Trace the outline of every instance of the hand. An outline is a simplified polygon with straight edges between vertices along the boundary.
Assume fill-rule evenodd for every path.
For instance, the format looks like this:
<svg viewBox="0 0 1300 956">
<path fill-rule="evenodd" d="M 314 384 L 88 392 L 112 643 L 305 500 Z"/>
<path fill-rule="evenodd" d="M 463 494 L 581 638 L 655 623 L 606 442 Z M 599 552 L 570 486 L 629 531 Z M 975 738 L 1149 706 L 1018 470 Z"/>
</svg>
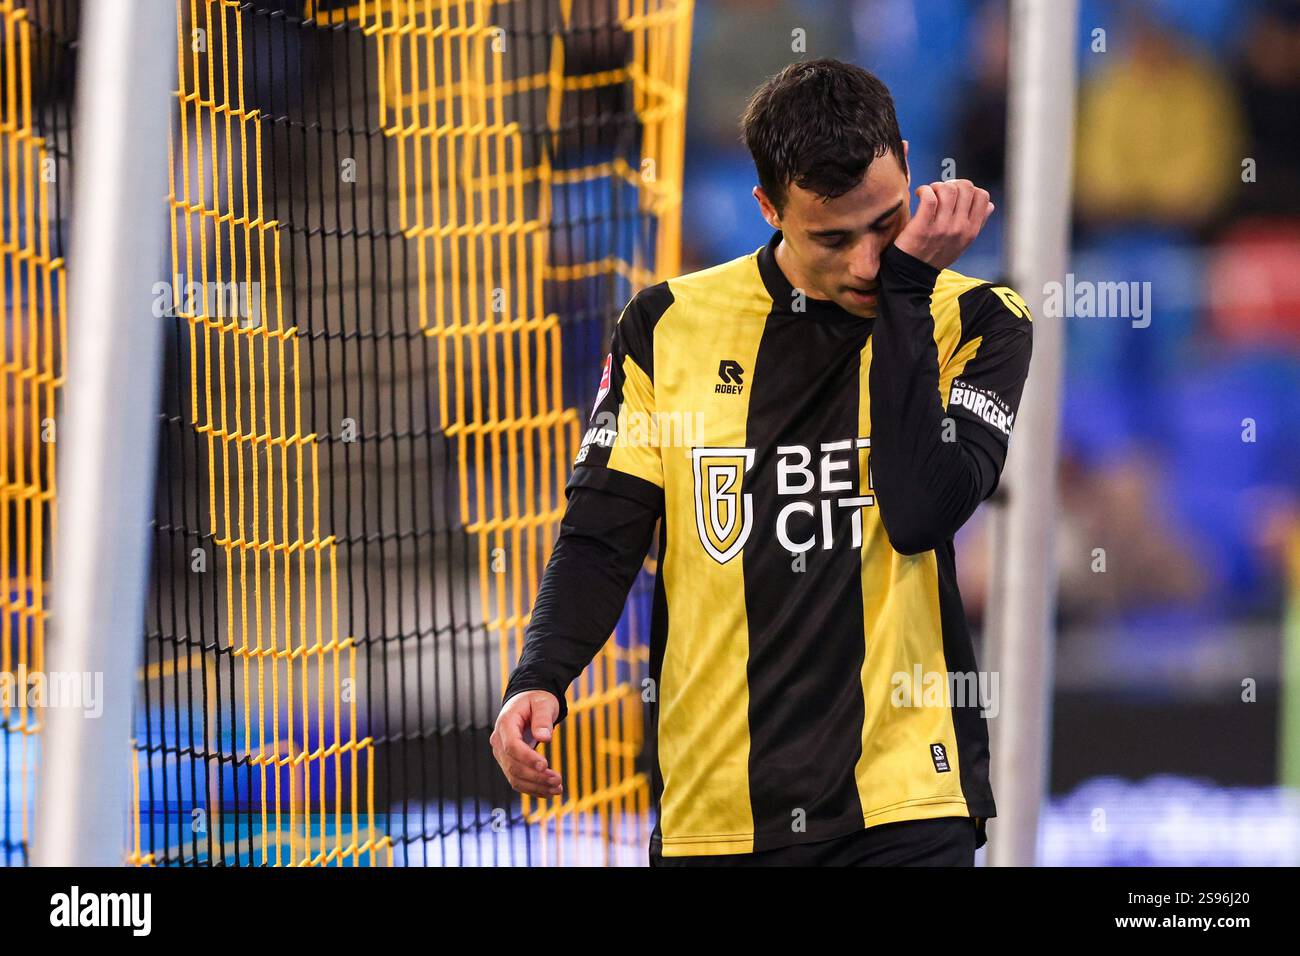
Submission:
<svg viewBox="0 0 1300 956">
<path fill-rule="evenodd" d="M 969 180 L 950 180 L 917 187 L 918 208 L 895 241 L 896 247 L 937 269 L 943 269 L 954 263 L 978 235 L 994 208 L 986 190 L 978 188 Z"/>
<path fill-rule="evenodd" d="M 554 723 L 560 708 L 558 698 L 545 690 L 523 691 L 511 697 L 502 708 L 490 739 L 494 756 L 512 788 L 518 792 L 544 798 L 560 794 L 563 788 L 560 774 L 548 768 L 546 757 L 532 749 L 539 743 L 551 740 Z"/>
</svg>

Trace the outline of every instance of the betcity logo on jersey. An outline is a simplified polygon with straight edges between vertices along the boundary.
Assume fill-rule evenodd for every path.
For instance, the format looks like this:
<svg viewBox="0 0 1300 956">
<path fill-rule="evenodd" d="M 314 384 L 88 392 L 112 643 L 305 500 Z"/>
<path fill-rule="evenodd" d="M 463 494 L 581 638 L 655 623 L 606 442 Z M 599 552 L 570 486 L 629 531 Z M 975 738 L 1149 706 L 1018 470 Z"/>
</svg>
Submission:
<svg viewBox="0 0 1300 956">
<path fill-rule="evenodd" d="M 815 450 L 803 445 L 785 445 L 777 447 L 776 474 L 778 496 L 792 498 L 779 509 L 773 533 L 783 548 L 795 554 L 819 547 L 826 551 L 834 547 L 834 518 L 837 509 L 851 509 L 851 545 L 858 549 L 862 543 L 862 508 L 874 506 L 874 495 L 860 495 L 851 476 L 852 455 L 870 448 L 869 437 L 822 443 Z M 753 530 L 754 516 L 752 493 L 743 491 L 744 475 L 754 467 L 755 449 L 744 447 L 697 447 L 692 449 L 695 514 L 699 539 L 706 552 L 722 565 L 740 553 Z M 807 522 L 796 519 L 813 517 L 815 531 L 798 535 L 797 528 L 806 528 Z"/>
</svg>

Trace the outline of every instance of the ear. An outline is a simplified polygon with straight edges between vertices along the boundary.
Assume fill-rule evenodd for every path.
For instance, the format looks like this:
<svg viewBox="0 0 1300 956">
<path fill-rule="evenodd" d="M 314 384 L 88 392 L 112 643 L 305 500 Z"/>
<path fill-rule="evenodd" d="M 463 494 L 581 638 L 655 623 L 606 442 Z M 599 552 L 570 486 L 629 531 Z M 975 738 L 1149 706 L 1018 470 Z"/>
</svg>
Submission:
<svg viewBox="0 0 1300 956">
<path fill-rule="evenodd" d="M 910 163 L 908 162 L 909 142 L 904 138 L 902 142 L 904 153 L 905 176 L 907 180 L 908 191 L 910 195 Z"/>
<path fill-rule="evenodd" d="M 760 186 L 755 186 L 751 192 L 758 204 L 763 217 L 772 228 L 780 230 L 780 216 L 771 200 Z"/>
</svg>

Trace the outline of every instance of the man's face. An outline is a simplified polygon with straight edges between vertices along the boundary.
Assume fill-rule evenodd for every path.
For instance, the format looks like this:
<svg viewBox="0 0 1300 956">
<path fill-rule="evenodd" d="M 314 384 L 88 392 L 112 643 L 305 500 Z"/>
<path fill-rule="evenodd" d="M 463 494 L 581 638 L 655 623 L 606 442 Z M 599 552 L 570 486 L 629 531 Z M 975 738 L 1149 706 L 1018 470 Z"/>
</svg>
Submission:
<svg viewBox="0 0 1300 956">
<path fill-rule="evenodd" d="M 881 253 L 900 233 L 909 220 L 909 177 L 893 154 L 888 152 L 874 160 L 860 183 L 852 191 L 826 201 L 811 191 L 789 184 L 785 206 L 779 215 L 759 186 L 753 191 L 769 224 L 783 231 L 783 249 L 779 251 L 778 262 L 793 286 L 815 298 L 830 299 L 850 313 L 865 317 L 875 315 L 877 277 Z"/>
</svg>

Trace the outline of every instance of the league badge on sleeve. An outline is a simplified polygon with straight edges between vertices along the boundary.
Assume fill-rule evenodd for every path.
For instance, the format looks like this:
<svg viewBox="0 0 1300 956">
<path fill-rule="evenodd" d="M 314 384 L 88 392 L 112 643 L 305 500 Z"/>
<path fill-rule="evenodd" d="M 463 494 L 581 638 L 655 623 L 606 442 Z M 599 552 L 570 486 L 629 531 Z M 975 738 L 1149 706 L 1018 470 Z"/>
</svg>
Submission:
<svg viewBox="0 0 1300 956">
<path fill-rule="evenodd" d="M 599 384 L 598 390 L 589 419 L 594 417 L 601 403 L 608 394 L 610 389 L 612 369 L 612 353 L 609 353 L 605 360 Z"/>
</svg>

